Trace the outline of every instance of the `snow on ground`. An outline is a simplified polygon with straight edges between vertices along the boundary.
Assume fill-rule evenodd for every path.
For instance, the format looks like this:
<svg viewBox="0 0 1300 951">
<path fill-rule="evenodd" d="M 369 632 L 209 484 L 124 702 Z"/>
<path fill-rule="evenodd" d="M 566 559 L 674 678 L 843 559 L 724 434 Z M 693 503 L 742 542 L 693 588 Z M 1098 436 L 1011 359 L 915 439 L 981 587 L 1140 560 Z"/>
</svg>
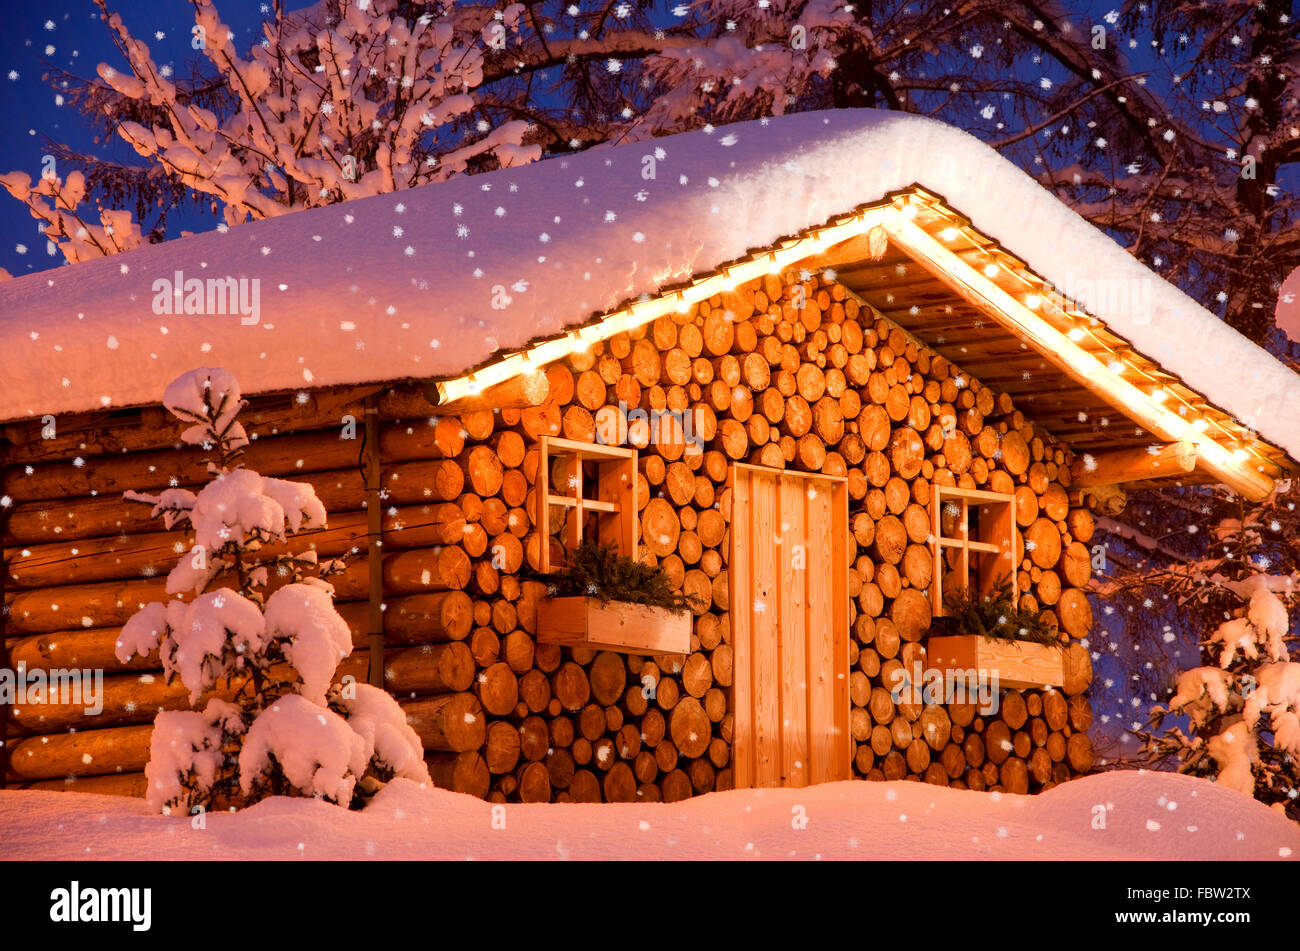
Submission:
<svg viewBox="0 0 1300 951">
<path fill-rule="evenodd" d="M 961 130 L 927 118 L 872 109 L 795 114 L 611 147 L 321 208 L 174 241 L 0 283 L 0 404 L 0 420 L 153 402 L 180 367 L 221 365 L 234 372 L 249 392 L 459 374 L 493 355 L 585 321 L 628 300 L 714 268 L 916 182 L 932 190 L 1143 352 L 1293 455 L 1300 456 L 1300 414 L 1277 413 L 1275 407 L 1300 400 L 1300 377 L 1149 270 L 996 152 Z M 172 313 L 173 291 L 189 292 L 189 281 L 227 280 L 235 301 L 202 300 L 204 315 Z"/>
<path fill-rule="evenodd" d="M 316 800 L 273 798 L 238 814 L 208 816 L 206 830 L 194 830 L 189 819 L 152 815 L 142 800 L 46 791 L 0 791 L 0 859 L 588 859 L 1291 859 L 1300 858 L 1300 828 L 1256 801 L 1203 780 L 1171 773 L 1126 771 L 1089 775 L 1033 797 L 959 791 L 911 782 L 843 782 L 804 788 L 720 792 L 674 804 L 548 804 L 495 807 L 479 799 L 395 780 L 363 812 L 349 812 Z"/>
</svg>

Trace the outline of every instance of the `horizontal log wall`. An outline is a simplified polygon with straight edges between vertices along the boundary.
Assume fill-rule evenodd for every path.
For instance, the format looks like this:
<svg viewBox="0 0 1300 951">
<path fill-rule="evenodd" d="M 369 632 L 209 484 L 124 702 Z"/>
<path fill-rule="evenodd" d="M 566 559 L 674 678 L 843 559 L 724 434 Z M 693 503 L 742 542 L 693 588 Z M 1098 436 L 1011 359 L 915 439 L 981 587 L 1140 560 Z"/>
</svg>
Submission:
<svg viewBox="0 0 1300 951">
<path fill-rule="evenodd" d="M 0 485 L 10 501 L 2 528 L 5 559 L 5 643 L 11 668 L 22 662 L 29 670 L 78 667 L 104 670 L 103 711 L 89 718 L 81 705 L 46 704 L 8 709 L 9 783 L 37 788 L 64 788 L 142 795 L 151 721 L 159 710 L 189 708 L 181 683 L 166 684 L 156 655 L 121 664 L 113 654 L 120 627 L 144 602 L 165 599 L 165 576 L 188 545 L 187 532 L 163 532 L 147 506 L 123 501 L 122 489 L 155 490 L 172 484 L 196 489 L 206 482 L 200 452 L 177 444 L 174 422 L 155 407 L 144 410 L 137 425 L 67 433 L 49 441 L 11 425 Z M 390 417 L 418 403 L 409 394 L 384 396 L 382 441 L 387 453 L 383 470 L 387 628 L 386 680 L 424 742 L 431 772 L 467 792 L 485 796 L 489 777 L 481 755 L 487 720 L 471 686 L 477 673 L 469 639 L 476 604 L 464 589 L 472 567 L 464 547 L 446 545 L 451 540 L 470 543 L 460 505 L 466 478 L 455 458 L 466 436 L 460 422 L 405 424 Z M 352 628 L 354 651 L 339 671 L 365 682 L 368 667 L 366 523 L 359 456 L 363 390 L 345 389 L 254 400 L 244 416 L 256 438 L 245 459 L 262 473 L 310 482 L 331 514 L 328 529 L 294 535 L 291 545 L 266 548 L 267 553 L 315 548 L 322 556 L 350 558 L 346 571 L 334 577 L 340 612 Z M 527 525 L 521 489 L 512 507 L 493 512 L 493 529 L 511 536 L 519 564 Z M 484 413 L 466 425 L 480 433 Z M 77 417 L 68 428 L 94 423 Z"/>
<path fill-rule="evenodd" d="M 932 559 L 927 545 L 930 486 L 948 484 L 1016 492 L 1025 551 L 1019 565 L 1021 600 L 1078 639 L 1087 631 L 1090 516 L 1068 503 L 1070 452 L 1024 419 L 1006 395 L 990 391 L 820 276 L 773 276 L 547 367 L 549 397 L 538 408 L 475 412 L 434 422 L 413 390 L 385 394 L 381 435 L 385 500 L 386 677 L 424 741 L 435 783 L 498 801 L 670 801 L 731 786 L 732 673 L 726 554 L 730 518 L 729 467 L 735 461 L 846 475 L 850 497 L 851 720 L 857 773 L 868 778 L 911 778 L 964 788 L 1043 789 L 1091 767 L 1088 652 L 1071 645 L 1064 691 L 1010 691 L 992 717 L 965 705 L 894 704 L 889 689 L 895 671 L 922 657 Z M 4 528 L 8 649 L 30 667 L 102 666 L 107 670 L 105 712 L 94 720 L 55 706 L 11 712 L 11 780 L 26 785 L 139 794 L 153 713 L 187 706 L 183 689 L 164 684 L 155 658 L 121 666 L 111 654 L 118 629 L 142 603 L 158 597 L 185 533 L 160 531 L 144 507 L 124 503 L 120 491 L 204 483 L 198 452 L 174 449 L 166 422 L 109 438 L 45 446 L 35 437 L 8 448 L 1 490 L 13 500 Z M 586 440 L 617 405 L 693 412 L 701 447 L 631 429 L 640 454 L 641 553 L 707 606 L 695 613 L 689 656 L 640 657 L 536 644 L 536 612 L 544 588 L 520 575 L 522 563 L 539 564 L 534 498 L 541 434 Z M 367 562 L 359 442 L 339 438 L 344 413 L 361 420 L 360 391 L 324 391 L 268 409 L 246 461 L 261 473 L 311 481 L 330 513 L 330 528 L 291 539 L 290 551 L 314 544 L 324 556 L 357 552 L 335 586 L 357 648 L 343 670 L 364 679 Z"/>
</svg>

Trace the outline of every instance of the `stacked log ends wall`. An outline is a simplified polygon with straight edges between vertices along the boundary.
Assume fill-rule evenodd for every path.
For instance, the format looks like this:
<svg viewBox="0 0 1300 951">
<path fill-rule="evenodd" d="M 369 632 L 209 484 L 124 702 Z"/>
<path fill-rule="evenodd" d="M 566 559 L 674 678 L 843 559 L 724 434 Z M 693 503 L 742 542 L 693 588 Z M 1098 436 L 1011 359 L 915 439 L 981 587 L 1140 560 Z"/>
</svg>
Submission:
<svg viewBox="0 0 1300 951">
<path fill-rule="evenodd" d="M 387 504 L 384 541 L 388 680 L 425 742 L 434 782 L 498 802 L 672 801 L 732 786 L 732 649 L 728 599 L 729 467 L 736 461 L 847 476 L 850 499 L 851 694 L 855 775 L 870 779 L 912 779 L 963 788 L 1035 792 L 1091 768 L 1088 653 L 1077 643 L 1092 622 L 1086 598 L 1092 518 L 1068 503 L 1070 453 L 1017 411 L 1008 397 L 985 388 L 820 275 L 772 275 L 547 366 L 544 404 L 426 419 L 410 392 L 386 395 L 381 436 Z M 180 533 L 158 533 L 116 496 L 123 489 L 203 481 L 179 453 L 141 445 L 74 463 L 67 452 L 9 471 L 2 490 L 16 501 L 4 542 L 10 559 L 8 645 L 28 666 L 106 665 L 112 684 L 101 720 L 17 715 L 11 778 L 25 784 L 138 793 L 153 712 L 185 705 L 179 689 L 163 686 L 154 662 L 123 669 L 111 656 L 116 630 L 139 602 L 161 596 L 161 572 Z M 662 566 L 680 589 L 698 598 L 688 655 L 643 656 L 539 644 L 535 637 L 544 585 L 527 580 L 524 565 L 537 569 L 543 542 L 536 528 L 539 438 L 547 434 L 585 441 L 615 418 L 619 406 L 675 412 L 626 430 L 639 452 L 639 558 Z M 1063 691 L 1006 691 L 989 714 L 973 703 L 896 704 L 890 692 L 897 671 L 923 660 L 932 562 L 927 545 L 929 495 L 936 483 L 1017 493 L 1023 535 L 1034 540 L 1017 569 L 1022 602 L 1068 634 Z M 337 399 L 315 427 L 257 440 L 251 464 L 266 473 L 313 481 L 331 514 L 331 527 L 315 539 L 323 553 L 339 554 L 356 544 L 365 521 L 355 443 L 339 440 Z M 365 561 L 360 557 L 338 581 L 341 609 L 355 629 L 353 659 L 364 677 Z M 545 542 L 562 557 L 558 535 Z"/>
</svg>

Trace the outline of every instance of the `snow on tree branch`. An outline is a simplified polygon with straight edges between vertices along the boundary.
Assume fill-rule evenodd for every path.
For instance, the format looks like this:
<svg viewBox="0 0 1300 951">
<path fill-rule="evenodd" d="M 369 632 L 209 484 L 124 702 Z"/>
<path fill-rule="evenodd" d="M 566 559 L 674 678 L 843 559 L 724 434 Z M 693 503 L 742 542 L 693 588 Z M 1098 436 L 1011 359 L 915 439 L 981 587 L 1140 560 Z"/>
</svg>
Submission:
<svg viewBox="0 0 1300 951">
<path fill-rule="evenodd" d="M 524 142 L 529 124 L 514 120 L 489 129 L 462 123 L 476 107 L 475 89 L 484 82 L 485 45 L 452 16 L 436 19 L 429 12 L 408 21 L 398 0 L 328 4 L 331 15 L 318 23 L 277 12 L 262 41 L 242 56 L 211 0 L 195 0 L 195 34 L 204 55 L 223 83 L 226 107 L 210 108 L 188 95 L 156 64 L 148 47 L 103 0 L 96 0 L 129 66 L 129 73 L 101 64 L 98 76 L 141 121 L 122 121 L 116 132 L 144 157 L 162 166 L 172 178 L 218 202 L 227 225 L 277 216 L 287 212 L 439 181 L 486 157 L 505 167 L 537 159 L 542 150 Z M 503 33 L 519 29 L 517 4 L 498 24 Z"/>
<path fill-rule="evenodd" d="M 97 208 L 98 224 L 94 224 L 86 210 L 79 211 L 86 193 L 85 178 L 81 171 L 72 171 L 64 180 L 53 174 L 43 175 L 34 186 L 30 176 L 21 172 L 13 172 L 0 176 L 0 186 L 26 205 L 33 218 L 44 222 L 43 235 L 59 248 L 68 262 L 73 263 L 131 250 L 144 244 L 140 229 L 129 211 Z"/>
</svg>

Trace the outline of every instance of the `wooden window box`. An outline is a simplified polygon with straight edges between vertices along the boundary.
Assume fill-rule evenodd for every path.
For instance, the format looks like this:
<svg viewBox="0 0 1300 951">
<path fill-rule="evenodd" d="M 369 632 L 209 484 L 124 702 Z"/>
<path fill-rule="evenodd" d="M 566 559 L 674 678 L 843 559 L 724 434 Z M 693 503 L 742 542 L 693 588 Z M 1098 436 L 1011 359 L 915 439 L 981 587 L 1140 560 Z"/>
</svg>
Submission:
<svg viewBox="0 0 1300 951">
<path fill-rule="evenodd" d="M 929 637 L 927 648 L 928 667 L 942 672 L 976 670 L 991 677 L 996 675 L 998 688 L 1024 689 L 1061 688 L 1064 682 L 1062 649 L 1030 641 L 1011 641 L 972 635 Z"/>
<path fill-rule="evenodd" d="M 689 653 L 692 619 L 690 612 L 676 614 L 666 609 L 633 603 L 613 601 L 603 604 L 598 598 L 573 596 L 545 599 L 538 604 L 537 642 L 634 654 Z"/>
</svg>

